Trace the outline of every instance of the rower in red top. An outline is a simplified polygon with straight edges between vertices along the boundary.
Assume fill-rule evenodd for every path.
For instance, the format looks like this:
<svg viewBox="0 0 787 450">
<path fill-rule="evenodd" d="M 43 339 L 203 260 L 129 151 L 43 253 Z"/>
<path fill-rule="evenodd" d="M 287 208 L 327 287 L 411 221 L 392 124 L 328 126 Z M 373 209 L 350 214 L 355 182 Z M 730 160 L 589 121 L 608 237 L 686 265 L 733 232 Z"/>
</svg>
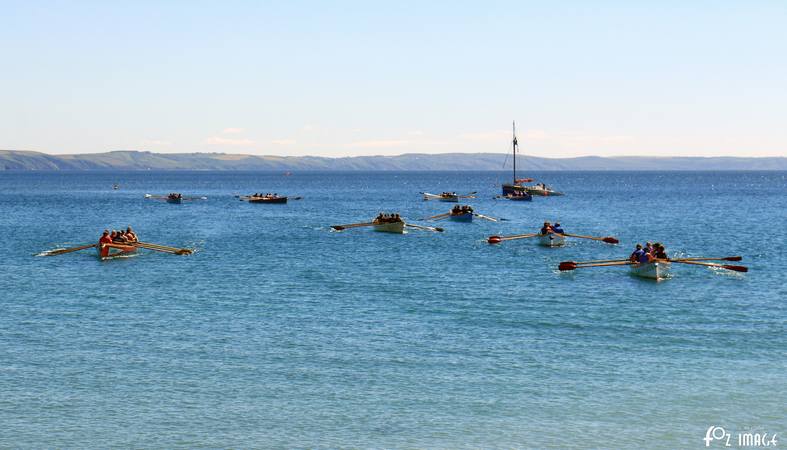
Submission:
<svg viewBox="0 0 787 450">
<path fill-rule="evenodd" d="M 109 255 L 109 248 L 104 245 L 107 244 L 112 244 L 113 241 L 108 230 L 104 230 L 103 234 L 99 240 L 99 246 L 100 254 L 103 258 Z"/>
</svg>

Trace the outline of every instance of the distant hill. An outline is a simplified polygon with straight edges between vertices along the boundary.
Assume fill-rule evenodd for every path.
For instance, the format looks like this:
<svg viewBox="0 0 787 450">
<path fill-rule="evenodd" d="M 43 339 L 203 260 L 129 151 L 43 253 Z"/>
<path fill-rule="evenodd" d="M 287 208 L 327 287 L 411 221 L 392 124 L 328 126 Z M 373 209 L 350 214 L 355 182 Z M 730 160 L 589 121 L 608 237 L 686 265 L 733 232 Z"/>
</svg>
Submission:
<svg viewBox="0 0 787 450">
<path fill-rule="evenodd" d="M 142 151 L 114 151 L 96 154 L 53 155 L 30 151 L 0 150 L 0 170 L 25 171 L 31 170 L 52 171 L 115 170 L 257 170 L 263 171 L 304 170 L 340 170 L 344 171 L 361 170 L 425 171 L 444 170 L 501 170 L 505 161 L 510 169 L 510 157 L 504 154 L 486 153 L 405 154 L 396 156 L 365 156 L 334 158 L 306 156 L 302 157 L 261 156 L 216 153 L 181 153 L 165 154 Z M 609 157 L 543 158 L 531 156 L 521 156 L 518 160 L 521 167 L 530 170 L 787 170 L 787 157 L 758 158 L 716 157 L 705 158 L 695 157 Z"/>
</svg>

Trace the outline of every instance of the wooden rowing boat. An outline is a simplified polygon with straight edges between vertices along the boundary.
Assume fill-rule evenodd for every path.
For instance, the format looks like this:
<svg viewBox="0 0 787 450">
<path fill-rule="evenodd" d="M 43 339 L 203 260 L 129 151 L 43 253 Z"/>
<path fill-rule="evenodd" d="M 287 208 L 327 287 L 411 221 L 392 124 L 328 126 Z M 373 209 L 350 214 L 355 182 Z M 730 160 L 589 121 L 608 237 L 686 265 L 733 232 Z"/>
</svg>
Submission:
<svg viewBox="0 0 787 450">
<path fill-rule="evenodd" d="M 664 279 L 668 277 L 671 264 L 669 261 L 655 261 L 653 262 L 632 264 L 630 269 L 632 274 L 636 276 L 649 279 L 660 280 Z"/>
<path fill-rule="evenodd" d="M 561 246 L 565 244 L 565 236 L 555 233 L 547 233 L 549 234 L 539 235 L 538 238 L 539 245 L 550 247 L 554 247 Z"/>
<path fill-rule="evenodd" d="M 519 190 L 521 191 L 513 191 L 516 193 L 510 193 L 506 195 L 503 195 L 503 197 L 512 201 L 532 201 L 532 196 L 525 191 Z"/>
<path fill-rule="evenodd" d="M 458 202 L 460 197 L 457 193 L 451 193 L 433 194 L 424 192 L 424 200 L 435 199 L 442 202 Z"/>
<path fill-rule="evenodd" d="M 97 248 L 99 258 L 103 260 L 108 259 L 133 255 L 137 252 L 137 246 L 118 244 L 111 243 L 113 244 L 100 244 Z"/>
<path fill-rule="evenodd" d="M 373 222 L 375 231 L 400 234 L 404 234 L 405 222 L 401 220 L 394 221 L 386 220 L 380 221 L 382 220 L 375 219 Z"/>
<path fill-rule="evenodd" d="M 286 204 L 289 197 L 283 196 L 284 197 L 276 196 L 264 196 L 262 197 L 249 197 L 248 200 L 249 203 L 268 204 Z"/>
<path fill-rule="evenodd" d="M 456 213 L 451 212 L 449 215 L 449 219 L 453 221 L 460 222 L 472 222 L 474 214 L 471 209 L 471 211 L 460 212 Z"/>
</svg>

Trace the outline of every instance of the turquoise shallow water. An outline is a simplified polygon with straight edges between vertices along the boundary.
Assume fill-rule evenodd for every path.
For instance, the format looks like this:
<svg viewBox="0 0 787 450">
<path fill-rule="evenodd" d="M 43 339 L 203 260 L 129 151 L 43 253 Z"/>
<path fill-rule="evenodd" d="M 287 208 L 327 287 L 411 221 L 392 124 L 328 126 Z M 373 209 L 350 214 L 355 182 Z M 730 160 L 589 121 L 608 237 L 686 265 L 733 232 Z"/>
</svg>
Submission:
<svg viewBox="0 0 787 450">
<path fill-rule="evenodd" d="M 712 173 L 534 173 L 568 195 L 522 203 L 492 200 L 504 175 L 493 173 L 299 173 L 292 175 L 248 173 L 2 173 L 0 183 L 0 447 L 100 448 L 315 447 L 484 448 L 541 447 L 700 448 L 708 426 L 786 434 L 787 374 L 787 289 L 778 256 L 787 251 L 787 172 Z M 748 275 L 675 265 L 673 278 L 660 284 L 631 277 L 621 268 L 597 268 L 561 274 L 555 270 L 559 261 L 626 257 L 634 243 L 647 239 L 665 242 L 671 255 L 743 255 Z M 479 191 L 479 198 L 469 202 L 482 214 L 509 218 L 508 222 L 441 223 L 446 233 L 412 232 L 402 237 L 363 229 L 331 233 L 330 224 L 365 221 L 385 209 L 412 219 L 446 212 L 451 204 L 421 201 L 419 191 Z M 133 225 L 145 241 L 198 248 L 195 255 L 184 257 L 149 252 L 123 260 L 99 262 L 92 251 L 47 258 L 33 256 L 43 250 L 92 242 L 103 228 Z M 560 220 L 569 233 L 618 236 L 621 246 L 573 239 L 566 248 L 548 249 L 523 240 L 492 247 L 484 242 L 488 235 L 531 232 L 544 220 Z M 233 194 L 270 190 L 305 197 L 284 206 L 240 203 Z M 172 192 L 209 196 L 207 201 L 176 205 L 142 199 L 144 194 Z"/>
</svg>

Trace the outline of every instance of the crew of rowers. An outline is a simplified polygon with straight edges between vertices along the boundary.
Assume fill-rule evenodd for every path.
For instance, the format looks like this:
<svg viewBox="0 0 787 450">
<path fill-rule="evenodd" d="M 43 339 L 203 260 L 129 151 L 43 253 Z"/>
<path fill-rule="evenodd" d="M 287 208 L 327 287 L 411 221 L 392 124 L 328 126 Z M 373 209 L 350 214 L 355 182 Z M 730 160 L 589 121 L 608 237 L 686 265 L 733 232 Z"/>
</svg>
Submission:
<svg viewBox="0 0 787 450">
<path fill-rule="evenodd" d="M 277 198 L 279 197 L 277 193 L 266 193 L 264 194 L 260 193 L 256 193 L 252 195 L 249 197 L 256 198 Z"/>
<path fill-rule="evenodd" d="M 456 197 L 458 193 L 454 192 L 443 192 L 439 195 L 442 197 L 447 198 Z"/>
<path fill-rule="evenodd" d="M 110 231 L 105 229 L 99 241 L 99 244 L 111 244 L 113 243 L 118 244 L 138 242 L 138 238 L 137 236 L 130 226 L 125 230 L 119 230 L 121 231 L 114 230 Z"/>
<path fill-rule="evenodd" d="M 379 223 L 396 223 L 402 221 L 398 213 L 389 214 L 385 213 L 380 213 L 374 220 L 374 222 Z"/>
<path fill-rule="evenodd" d="M 182 194 L 180 193 L 169 193 L 168 195 L 168 199 L 176 200 L 177 199 L 182 199 Z"/>
<path fill-rule="evenodd" d="M 513 190 L 508 194 L 510 198 L 511 197 L 526 197 L 530 195 L 526 192 L 522 190 Z"/>
<path fill-rule="evenodd" d="M 637 244 L 634 252 L 630 256 L 629 260 L 633 262 L 644 263 L 652 262 L 655 260 L 669 260 L 664 247 L 661 243 L 654 243 L 646 242 L 644 248 L 641 244 Z"/>
<path fill-rule="evenodd" d="M 554 225 L 547 221 L 545 222 L 540 231 L 540 235 L 546 235 L 554 233 L 560 234 L 564 234 L 564 231 L 558 221 Z"/>
<path fill-rule="evenodd" d="M 452 215 L 461 215 L 471 213 L 473 213 L 473 209 L 470 205 L 465 205 L 461 206 L 457 205 L 452 208 L 452 209 L 450 213 Z"/>
</svg>

